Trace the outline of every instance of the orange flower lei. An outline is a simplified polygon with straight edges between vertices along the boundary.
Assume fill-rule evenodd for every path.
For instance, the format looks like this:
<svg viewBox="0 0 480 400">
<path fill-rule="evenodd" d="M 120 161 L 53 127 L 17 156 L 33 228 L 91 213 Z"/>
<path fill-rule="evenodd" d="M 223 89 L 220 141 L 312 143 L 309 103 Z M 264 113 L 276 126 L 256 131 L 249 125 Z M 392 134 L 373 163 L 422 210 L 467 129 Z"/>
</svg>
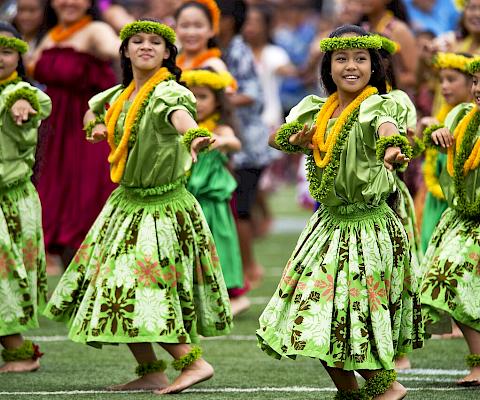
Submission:
<svg viewBox="0 0 480 400">
<path fill-rule="evenodd" d="M 138 114 L 141 108 L 145 106 L 145 101 L 153 91 L 157 85 L 171 76 L 167 68 L 162 67 L 140 88 L 126 116 L 124 130 L 118 148 L 115 143 L 115 130 L 119 116 L 123 108 L 124 104 L 128 99 L 135 89 L 135 83 L 133 80 L 130 84 L 120 95 L 114 103 L 108 110 L 105 117 L 108 135 L 108 143 L 111 149 L 108 159 L 111 165 L 111 180 L 116 183 L 119 183 L 123 175 L 128 155 L 128 144 L 130 136 Z"/>
<path fill-rule="evenodd" d="M 177 65 L 183 70 L 195 69 L 201 67 L 205 61 L 211 58 L 220 58 L 222 53 L 221 53 L 220 49 L 216 48 L 211 48 L 204 51 L 192 59 L 189 67 L 185 67 L 186 58 L 184 54 L 180 54 L 177 58 Z"/>
<path fill-rule="evenodd" d="M 377 93 L 378 91 L 375 87 L 367 86 L 341 113 L 335 122 L 333 127 L 325 142 L 325 134 L 327 129 L 327 125 L 334 112 L 338 106 L 338 93 L 336 92 L 329 97 L 321 109 L 317 116 L 316 131 L 312 139 L 312 142 L 314 146 L 313 153 L 316 165 L 321 168 L 325 168 L 331 160 L 333 149 L 338 137 L 351 113 L 366 99 L 370 96 Z M 325 155 L 322 159 L 321 152 L 325 153 Z"/>
<path fill-rule="evenodd" d="M 462 144 L 465 133 L 469 124 L 472 120 L 475 115 L 478 111 L 478 107 L 473 107 L 462 119 L 454 131 L 455 147 L 455 152 L 454 151 L 454 146 L 449 147 L 447 151 L 447 170 L 449 175 L 453 177 L 454 173 L 454 154 L 459 154 Z M 469 170 L 472 170 L 476 168 L 480 165 L 480 141 L 477 140 L 472 150 L 470 155 L 466 161 L 465 160 L 463 171 L 465 176 Z"/>
<path fill-rule="evenodd" d="M 83 17 L 75 23 L 70 26 L 66 28 L 59 24 L 50 30 L 48 34 L 53 41 L 57 43 L 64 41 L 83 28 L 91 22 L 92 22 L 92 17 L 87 15 Z"/>
<path fill-rule="evenodd" d="M 438 151 L 435 149 L 427 149 L 425 152 L 425 161 L 423 166 L 424 180 L 428 191 L 435 197 L 439 199 L 444 199 L 443 191 L 442 190 L 438 178 L 436 174 L 437 166 Z M 445 103 L 441 107 L 436 116 L 437 121 L 443 124 L 448 113 L 452 110 L 453 106 Z"/>
</svg>

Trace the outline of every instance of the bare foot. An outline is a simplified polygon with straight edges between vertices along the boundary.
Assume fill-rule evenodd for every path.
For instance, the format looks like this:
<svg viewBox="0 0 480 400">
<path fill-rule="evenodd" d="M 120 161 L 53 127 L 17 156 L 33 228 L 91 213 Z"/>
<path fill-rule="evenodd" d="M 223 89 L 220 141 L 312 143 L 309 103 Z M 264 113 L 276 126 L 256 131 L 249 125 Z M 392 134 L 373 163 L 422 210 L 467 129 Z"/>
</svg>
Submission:
<svg viewBox="0 0 480 400">
<path fill-rule="evenodd" d="M 402 399 L 407 395 L 407 391 L 406 388 L 397 381 L 395 381 L 387 391 L 381 395 L 375 397 L 374 400 L 398 400 Z"/>
<path fill-rule="evenodd" d="M 457 385 L 464 386 L 480 386 L 480 367 L 473 367 L 470 372 L 467 376 L 457 381 Z"/>
<path fill-rule="evenodd" d="M 167 376 L 162 372 L 153 372 L 147 374 L 142 377 L 136 379 L 125 384 L 114 385 L 107 388 L 108 390 L 117 391 L 142 390 L 153 390 L 157 389 L 166 388 L 169 384 Z"/>
<path fill-rule="evenodd" d="M 182 370 L 181 374 L 179 375 L 171 385 L 161 390 L 155 390 L 153 394 L 173 394 L 178 393 L 196 384 L 204 381 L 209 379 L 213 377 L 214 371 L 213 367 L 208 363 L 204 360 L 200 358 L 188 367 Z"/>
<path fill-rule="evenodd" d="M 39 359 L 34 360 L 32 359 L 27 359 L 29 360 L 11 361 L 7 362 L 0 367 L 0 373 L 5 373 L 12 372 L 16 373 L 27 372 L 32 372 L 37 370 L 40 368 L 40 364 Z"/>
<path fill-rule="evenodd" d="M 250 285 L 251 290 L 259 287 L 263 279 L 264 274 L 264 270 L 262 266 L 257 263 L 255 263 L 244 269 L 244 273 L 246 278 Z"/>
<path fill-rule="evenodd" d="M 236 316 L 245 311 L 248 310 L 251 305 L 251 303 L 247 296 L 243 295 L 242 296 L 236 297 L 230 299 L 232 314 L 234 316 Z"/>
<path fill-rule="evenodd" d="M 395 360 L 395 370 L 402 370 L 409 369 L 411 368 L 411 364 L 410 361 L 407 356 L 403 356 Z"/>
</svg>

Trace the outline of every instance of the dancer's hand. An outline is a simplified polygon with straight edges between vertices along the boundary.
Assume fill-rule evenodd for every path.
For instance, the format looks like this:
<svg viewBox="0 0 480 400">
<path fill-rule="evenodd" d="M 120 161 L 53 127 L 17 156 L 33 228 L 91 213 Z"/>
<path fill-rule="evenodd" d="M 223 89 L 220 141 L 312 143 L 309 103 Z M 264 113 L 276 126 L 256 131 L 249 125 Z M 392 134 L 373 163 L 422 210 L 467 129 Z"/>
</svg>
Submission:
<svg viewBox="0 0 480 400">
<path fill-rule="evenodd" d="M 94 144 L 106 139 L 107 137 L 107 127 L 103 124 L 98 124 L 93 127 L 91 135 L 87 138 L 87 142 Z"/>
<path fill-rule="evenodd" d="M 448 148 L 454 144 L 454 138 L 448 128 L 443 127 L 443 128 L 438 129 L 432 133 L 431 138 L 432 136 L 432 141 L 438 146 L 440 146 L 444 148 Z"/>
<path fill-rule="evenodd" d="M 291 135 L 289 139 L 289 144 L 296 145 L 303 148 L 312 149 L 314 148 L 312 141 L 313 136 L 316 130 L 316 126 L 314 125 L 310 128 L 308 128 L 307 124 L 304 124 L 302 130 L 296 133 Z"/>
<path fill-rule="evenodd" d="M 194 163 L 197 161 L 197 156 L 200 151 L 206 148 L 211 144 L 215 142 L 215 138 L 205 137 L 196 137 L 191 143 L 191 156 Z"/>
<path fill-rule="evenodd" d="M 384 164 L 387 169 L 391 171 L 395 170 L 394 169 L 394 164 L 402 164 L 410 161 L 410 160 L 406 155 L 402 153 L 401 149 L 398 147 L 388 147 L 385 152 L 384 160 Z"/>
<path fill-rule="evenodd" d="M 15 102 L 11 108 L 11 114 L 13 119 L 16 124 L 20 126 L 29 119 L 31 115 L 36 115 L 37 113 L 28 101 L 24 99 L 20 99 Z"/>
</svg>

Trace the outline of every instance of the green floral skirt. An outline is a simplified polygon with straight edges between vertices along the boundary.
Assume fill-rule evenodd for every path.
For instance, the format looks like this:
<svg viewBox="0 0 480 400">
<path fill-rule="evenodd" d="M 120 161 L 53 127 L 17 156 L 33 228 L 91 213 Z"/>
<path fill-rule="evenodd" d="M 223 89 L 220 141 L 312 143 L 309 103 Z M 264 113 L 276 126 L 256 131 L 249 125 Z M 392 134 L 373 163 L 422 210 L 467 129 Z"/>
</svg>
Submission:
<svg viewBox="0 0 480 400">
<path fill-rule="evenodd" d="M 43 308 L 46 302 L 47 288 L 45 255 L 41 219 L 41 205 L 36 191 L 29 179 L 7 189 L 0 189 L 0 336 L 16 334 L 38 327 L 37 315 Z"/>
<path fill-rule="evenodd" d="M 122 186 L 113 192 L 65 273 L 62 277 L 47 306 L 45 313 L 48 318 L 68 322 L 69 336 L 73 341 L 90 344 L 97 347 L 107 343 L 159 342 L 168 343 L 189 343 L 198 341 L 199 335 L 212 336 L 228 334 L 231 330 L 232 322 L 229 300 L 214 243 L 200 207 L 194 197 L 182 186 L 161 195 L 141 196 Z"/>
<path fill-rule="evenodd" d="M 300 237 L 275 293 L 260 318 L 260 327 L 257 331 L 260 347 L 269 354 L 277 358 L 301 355 L 320 359 L 330 366 L 347 370 L 368 369 L 394 369 L 394 356 L 421 347 L 423 343 L 423 329 L 417 282 L 410 268 L 409 244 L 399 219 L 385 203 L 376 208 L 341 214 L 336 210 L 328 209 L 323 206 L 313 215 Z"/>
<path fill-rule="evenodd" d="M 456 320 L 480 332 L 480 220 L 466 218 L 449 207 L 444 213 L 433 235 L 425 255 L 424 266 L 427 272 L 422 286 L 421 295 L 422 305 L 425 309 L 425 318 L 427 322 L 435 323 L 440 321 L 442 312 L 448 314 Z"/>
</svg>

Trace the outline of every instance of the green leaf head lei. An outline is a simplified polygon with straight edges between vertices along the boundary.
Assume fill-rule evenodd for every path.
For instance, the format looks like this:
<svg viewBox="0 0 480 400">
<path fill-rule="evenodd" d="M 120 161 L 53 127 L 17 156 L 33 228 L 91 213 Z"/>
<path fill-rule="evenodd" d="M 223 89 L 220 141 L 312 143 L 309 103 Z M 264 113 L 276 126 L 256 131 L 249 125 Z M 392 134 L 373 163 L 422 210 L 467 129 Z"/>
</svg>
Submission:
<svg viewBox="0 0 480 400">
<path fill-rule="evenodd" d="M 141 32 L 143 33 L 156 34 L 162 37 L 167 41 L 173 45 L 175 45 L 176 39 L 176 35 L 174 30 L 168 26 L 164 24 L 158 22 L 146 20 L 140 20 L 127 24 L 121 29 L 120 34 L 120 39 L 123 41 Z"/>
<path fill-rule="evenodd" d="M 468 64 L 467 69 L 468 67 L 468 72 L 473 75 L 474 74 L 480 72 L 480 57 L 474 57 Z"/>
<path fill-rule="evenodd" d="M 21 54 L 25 54 L 28 50 L 29 48 L 28 44 L 24 41 L 20 39 L 13 37 L 2 35 L 0 35 L 0 47 L 9 48 L 13 49 L 17 51 Z"/>
<path fill-rule="evenodd" d="M 380 49 L 382 46 L 382 42 L 381 38 L 377 35 L 365 35 L 363 36 L 346 36 L 327 38 L 320 41 L 320 49 L 324 52 L 328 52 L 340 50 L 356 48 L 369 49 Z"/>
</svg>

